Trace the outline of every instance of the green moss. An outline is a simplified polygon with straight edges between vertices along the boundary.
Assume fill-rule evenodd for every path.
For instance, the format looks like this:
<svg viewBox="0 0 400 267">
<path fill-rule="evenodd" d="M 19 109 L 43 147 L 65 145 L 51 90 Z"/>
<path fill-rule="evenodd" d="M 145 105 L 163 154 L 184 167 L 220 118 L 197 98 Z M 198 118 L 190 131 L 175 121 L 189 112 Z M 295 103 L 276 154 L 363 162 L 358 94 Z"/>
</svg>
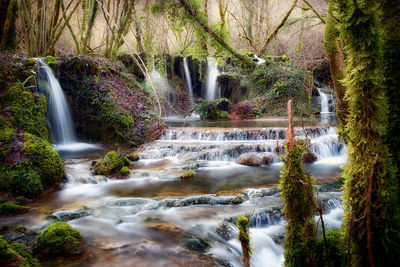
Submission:
<svg viewBox="0 0 400 267">
<path fill-rule="evenodd" d="M 252 253 L 252 249 L 250 244 L 250 240 L 249 231 L 250 222 L 249 218 L 242 216 L 237 219 L 237 225 L 239 229 L 238 240 L 239 240 L 241 244 L 244 261 L 246 261 L 250 262 L 250 258 Z"/>
<path fill-rule="evenodd" d="M 343 249 L 344 248 L 342 231 L 338 230 L 329 230 L 325 232 L 327 244 L 328 253 L 329 257 L 326 257 L 326 253 L 325 244 L 322 236 L 316 241 L 315 246 L 314 252 L 317 266 L 326 266 L 326 262 L 328 262 L 328 267 L 343 267 L 347 266 L 347 262 L 346 255 Z"/>
<path fill-rule="evenodd" d="M 4 237 L 0 236 L 0 265 L 5 266 L 16 266 L 33 267 L 37 267 L 41 266 L 38 260 L 33 257 L 31 252 L 25 245 L 18 243 L 11 243 L 5 240 Z"/>
<path fill-rule="evenodd" d="M 30 209 L 26 206 L 21 206 L 16 204 L 10 203 L 1 203 L 0 206 L 0 215 L 17 214 L 25 212 Z"/>
<path fill-rule="evenodd" d="M 42 95 L 38 97 L 33 95 L 33 94 L 25 89 L 22 83 L 16 83 L 8 89 L 5 94 L 3 98 L 3 102 L 4 108 L 9 106 L 11 115 L 8 119 L 14 129 L 20 128 L 25 131 L 35 135 L 43 139 L 47 140 L 48 138 L 47 124 L 46 113 L 46 98 Z"/>
<path fill-rule="evenodd" d="M 99 162 L 96 163 L 93 170 L 95 174 L 106 175 L 114 173 L 121 169 L 122 167 L 130 165 L 129 164 L 129 160 L 126 156 L 121 153 L 114 151 L 110 151 L 105 155 L 104 159 Z"/>
<path fill-rule="evenodd" d="M 51 68 L 55 68 L 57 65 L 58 64 L 56 59 L 52 56 L 48 55 L 47 57 L 46 55 L 46 62 Z"/>
<path fill-rule="evenodd" d="M 45 187 L 49 187 L 61 182 L 64 171 L 63 163 L 58 153 L 48 142 L 43 140 L 28 133 L 24 133 L 23 138 L 25 141 L 23 149 L 23 152 L 30 156 L 29 160 L 25 164 L 29 165 L 40 177 L 41 182 Z"/>
<path fill-rule="evenodd" d="M 64 253 L 80 245 L 82 240 L 82 237 L 80 233 L 65 222 L 55 222 L 45 228 L 37 238 L 39 247 L 45 251 L 57 253 Z"/>
<path fill-rule="evenodd" d="M 189 170 L 187 171 L 181 175 L 181 179 L 186 179 L 193 178 L 194 175 L 194 171 L 193 170 Z"/>
<path fill-rule="evenodd" d="M 280 185 L 282 189 L 282 197 L 284 201 L 283 213 L 287 222 L 287 232 L 284 244 L 285 250 L 285 266 L 313 266 L 314 260 L 312 254 L 312 249 L 314 245 L 315 225 L 313 218 L 315 213 L 315 202 L 313 194 L 312 178 L 304 173 L 302 160 L 303 156 L 304 145 L 296 144 L 296 146 L 291 152 L 285 145 L 285 151 L 286 155 L 283 159 L 284 166 L 280 176 Z"/>
<path fill-rule="evenodd" d="M 400 254 L 400 230 L 399 191 L 392 162 L 390 161 L 388 146 L 384 143 L 388 127 L 388 100 L 385 94 L 384 83 L 384 69 L 380 15 L 380 1 L 350 1 L 338 0 L 342 39 L 346 41 L 347 64 L 346 69 L 347 76 L 345 81 L 349 112 L 348 119 L 346 126 L 348 159 L 343 176 L 345 180 L 344 191 L 345 209 L 344 220 L 344 230 L 352 226 L 351 237 L 345 236 L 351 240 L 351 266 L 370 266 L 370 254 L 367 248 L 367 230 L 369 225 L 372 233 L 371 244 L 371 249 L 376 266 L 395 266 L 399 262 Z M 368 215 L 366 211 L 369 195 L 370 197 L 370 207 Z M 360 218 L 356 223 L 350 220 L 350 215 L 353 220 Z M 371 194 L 367 193 L 371 184 Z M 369 217 L 370 224 L 366 223 Z"/>
<path fill-rule="evenodd" d="M 125 176 L 128 175 L 129 175 L 130 171 L 128 167 L 126 166 L 125 166 L 121 168 L 120 171 L 121 175 Z"/>
<path fill-rule="evenodd" d="M 228 112 L 232 110 L 232 105 L 231 101 L 225 98 L 215 100 L 211 101 L 205 100 L 201 103 L 197 105 L 196 110 L 196 111 L 200 116 L 203 119 L 219 120 L 220 119 L 230 119 L 229 113 Z"/>
<path fill-rule="evenodd" d="M 27 171 L 24 169 L 16 171 L 13 171 L 9 174 L 5 188 L 14 195 L 21 195 L 28 198 L 32 199 L 38 197 L 43 191 L 43 186 L 41 181 L 39 177 L 33 170 Z"/>
<path fill-rule="evenodd" d="M 111 103 L 106 103 L 101 106 L 101 110 L 100 114 L 103 125 L 102 138 L 104 142 L 109 143 L 119 144 L 125 140 L 129 140 L 132 133 L 134 129 L 135 124 L 133 118 L 124 110 L 120 108 L 114 107 Z"/>
</svg>

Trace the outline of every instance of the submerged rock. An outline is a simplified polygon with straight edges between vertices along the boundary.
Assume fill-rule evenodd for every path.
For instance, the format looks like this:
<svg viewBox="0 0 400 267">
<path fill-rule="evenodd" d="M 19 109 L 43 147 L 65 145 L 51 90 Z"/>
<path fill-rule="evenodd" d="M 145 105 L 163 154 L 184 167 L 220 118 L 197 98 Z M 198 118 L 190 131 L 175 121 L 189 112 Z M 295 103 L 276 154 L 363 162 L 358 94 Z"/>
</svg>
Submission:
<svg viewBox="0 0 400 267">
<path fill-rule="evenodd" d="M 268 165 L 274 162 L 274 157 L 272 154 L 268 153 L 248 153 L 241 155 L 237 158 L 235 162 L 238 164 L 250 166 L 255 166 Z"/>
</svg>

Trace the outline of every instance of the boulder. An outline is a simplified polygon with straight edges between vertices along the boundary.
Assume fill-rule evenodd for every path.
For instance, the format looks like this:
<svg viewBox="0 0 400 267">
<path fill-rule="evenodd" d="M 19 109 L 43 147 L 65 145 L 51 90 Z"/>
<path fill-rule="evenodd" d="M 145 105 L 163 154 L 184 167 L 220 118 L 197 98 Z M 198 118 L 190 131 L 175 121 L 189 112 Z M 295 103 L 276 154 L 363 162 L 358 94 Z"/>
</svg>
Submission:
<svg viewBox="0 0 400 267">
<path fill-rule="evenodd" d="M 238 164 L 250 166 L 255 166 L 268 165 L 274 162 L 274 158 L 272 154 L 266 153 L 260 154 L 262 153 L 247 153 L 242 155 L 237 158 L 235 162 Z"/>
</svg>

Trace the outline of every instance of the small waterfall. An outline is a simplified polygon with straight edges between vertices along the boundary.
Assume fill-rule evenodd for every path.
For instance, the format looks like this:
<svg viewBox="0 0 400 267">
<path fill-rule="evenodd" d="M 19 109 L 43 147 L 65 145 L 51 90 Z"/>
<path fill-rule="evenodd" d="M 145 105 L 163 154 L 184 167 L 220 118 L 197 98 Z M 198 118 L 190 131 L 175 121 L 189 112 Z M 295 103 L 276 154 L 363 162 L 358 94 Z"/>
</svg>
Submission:
<svg viewBox="0 0 400 267">
<path fill-rule="evenodd" d="M 187 59 L 185 56 L 183 59 L 184 66 L 185 78 L 187 86 L 187 89 L 189 97 L 191 107 L 193 107 L 194 106 L 193 91 L 191 78 L 189 68 L 187 63 Z"/>
<path fill-rule="evenodd" d="M 330 95 L 323 92 L 321 88 L 318 88 L 318 91 L 321 97 L 321 113 L 324 114 L 333 113 L 329 111 L 329 101 L 331 98 L 331 96 Z"/>
<path fill-rule="evenodd" d="M 38 72 L 39 89 L 46 92 L 48 96 L 48 114 L 49 122 L 53 139 L 56 144 L 67 144 L 76 143 L 75 129 L 73 123 L 71 114 L 69 106 L 63 91 L 60 85 L 51 68 L 46 64 L 44 59 L 41 58 L 36 60 L 40 65 Z"/>
<path fill-rule="evenodd" d="M 218 87 L 217 84 L 217 78 L 220 73 L 218 67 L 217 61 L 213 58 L 207 58 L 208 70 L 207 82 L 206 87 L 206 99 L 210 100 L 214 100 L 217 99 L 219 92 L 217 92 Z"/>
</svg>

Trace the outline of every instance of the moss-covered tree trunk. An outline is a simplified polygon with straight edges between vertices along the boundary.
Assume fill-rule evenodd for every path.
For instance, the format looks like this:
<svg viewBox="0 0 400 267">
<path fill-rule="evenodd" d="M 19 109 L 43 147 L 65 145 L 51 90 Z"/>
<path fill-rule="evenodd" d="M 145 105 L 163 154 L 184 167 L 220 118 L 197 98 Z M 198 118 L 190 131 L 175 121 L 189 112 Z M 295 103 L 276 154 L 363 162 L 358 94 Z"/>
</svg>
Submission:
<svg viewBox="0 0 400 267">
<path fill-rule="evenodd" d="M 324 38 L 324 45 L 327 55 L 329 63 L 330 69 L 331 74 L 334 87 L 337 97 L 337 115 L 342 125 L 346 125 L 347 109 L 347 102 L 344 97 L 346 88 L 341 82 L 345 76 L 345 71 L 344 56 L 341 49 L 342 43 L 339 36 L 340 34 L 338 28 L 339 23 L 337 19 L 334 15 L 336 11 L 337 0 L 329 0 L 328 6 L 328 10 L 326 20 L 326 24 Z"/>
<path fill-rule="evenodd" d="M 400 1 L 384 0 L 383 2 L 382 25 L 384 32 L 384 74 L 385 80 L 384 84 L 386 93 L 389 100 L 388 102 L 389 106 L 388 131 L 386 136 L 386 140 L 392 157 L 392 162 L 397 166 L 396 174 L 397 180 L 400 186 L 400 134 L 400 74 L 400 70 L 399 66 L 400 62 L 400 28 L 397 26 L 400 21 Z"/>
<path fill-rule="evenodd" d="M 378 4 L 376 0 L 338 0 L 338 7 L 342 37 L 346 42 L 346 97 L 348 101 L 349 111 L 346 128 L 348 135 L 348 159 L 344 174 L 345 180 L 344 190 L 345 208 L 345 230 L 351 227 L 350 244 L 351 262 L 353 266 L 395 266 L 400 252 L 399 243 L 399 228 L 398 189 L 388 151 L 388 147 L 384 143 L 384 137 L 387 132 L 387 115 L 388 107 L 383 85 L 382 38 L 380 30 Z"/>
<path fill-rule="evenodd" d="M 286 134 L 287 142 L 285 147 L 286 157 L 283 159 L 284 165 L 281 175 L 280 185 L 282 189 L 282 197 L 284 201 L 284 207 L 283 211 L 286 222 L 287 233 L 284 245 L 285 249 L 285 266 L 299 267 L 300 266 L 315 266 L 313 254 L 313 249 L 315 238 L 315 224 L 313 220 L 315 209 L 314 199 L 307 190 L 312 191 L 312 178 L 304 173 L 302 160 L 303 156 L 303 148 L 295 143 L 291 107 L 291 101 L 290 99 L 288 104 L 289 126 Z"/>
<path fill-rule="evenodd" d="M 0 19 L 0 50 L 11 49 L 15 49 L 16 45 L 16 40 L 15 23 L 17 16 L 17 0 L 2 0 L 0 3 L 0 10 L 1 14 Z"/>
</svg>

